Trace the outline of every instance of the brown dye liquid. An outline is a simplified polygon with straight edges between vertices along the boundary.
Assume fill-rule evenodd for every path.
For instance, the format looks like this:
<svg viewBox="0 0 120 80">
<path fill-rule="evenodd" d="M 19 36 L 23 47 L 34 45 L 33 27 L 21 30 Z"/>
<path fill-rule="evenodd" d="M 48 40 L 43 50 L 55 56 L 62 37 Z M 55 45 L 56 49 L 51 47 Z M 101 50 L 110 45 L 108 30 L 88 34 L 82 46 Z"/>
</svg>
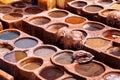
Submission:
<svg viewBox="0 0 120 80">
<path fill-rule="evenodd" d="M 44 58 L 49 57 L 58 50 L 55 50 L 51 48 L 47 47 L 49 48 L 45 47 L 42 47 L 44 48 L 41 48 L 35 51 L 34 53 L 36 56 L 40 56 Z"/>
<path fill-rule="evenodd" d="M 82 7 L 88 4 L 85 2 L 75 1 L 77 2 L 72 3 L 72 6 L 77 7 Z"/>
<path fill-rule="evenodd" d="M 56 55 L 54 58 L 57 63 L 64 64 L 72 64 L 73 62 L 73 57 L 71 53 L 63 52 L 63 53 Z"/>
<path fill-rule="evenodd" d="M 104 80 L 120 80 L 120 73 L 110 73 L 106 75 L 105 75 L 103 79 Z"/>
<path fill-rule="evenodd" d="M 97 12 L 103 9 L 102 7 L 96 6 L 89 6 L 85 8 L 86 11 L 95 12 Z"/>
<path fill-rule="evenodd" d="M 91 39 L 87 39 L 85 44 L 92 48 L 100 48 L 105 46 L 109 44 L 111 42 L 109 41 L 104 39 L 98 38 L 89 38 Z"/>
<path fill-rule="evenodd" d="M 47 80 L 55 80 L 63 75 L 64 75 L 64 71 L 61 69 L 57 67 L 46 67 L 48 68 L 43 69 L 41 73 L 40 72 L 40 76 L 41 76 Z"/>
<path fill-rule="evenodd" d="M 110 34 L 105 35 L 104 37 L 111 39 L 120 39 L 120 35 L 112 34 L 108 33 Z"/>
<path fill-rule="evenodd" d="M 3 14 L 7 13 L 10 13 L 12 10 L 12 8 L 5 6 L 1 6 L 0 9 L 0 13 L 5 13 Z"/>
<path fill-rule="evenodd" d="M 22 9 L 15 9 L 14 12 L 18 13 L 22 13 L 23 12 Z"/>
<path fill-rule="evenodd" d="M 54 12 L 50 12 L 48 15 L 55 18 L 59 18 L 64 17 L 68 15 L 68 13 L 63 11 L 52 11 Z"/>
<path fill-rule="evenodd" d="M 110 9 L 113 9 L 120 10 L 120 4 L 118 3 L 112 5 L 111 4 Z"/>
<path fill-rule="evenodd" d="M 38 7 L 30 7 L 26 9 L 25 8 L 25 12 L 31 14 L 36 14 L 42 12 L 42 10 Z"/>
<path fill-rule="evenodd" d="M 39 68 L 41 65 L 41 63 L 37 62 L 31 62 L 26 64 L 22 67 L 25 69 L 32 70 Z"/>
<path fill-rule="evenodd" d="M 109 47 L 111 48 L 107 49 L 106 53 L 115 55 L 116 56 L 120 56 L 120 47 Z"/>
<path fill-rule="evenodd" d="M 72 24 L 80 24 L 86 21 L 86 19 L 79 17 L 70 17 L 66 19 L 65 22 Z"/>
<path fill-rule="evenodd" d="M 15 51 L 10 53 L 9 53 L 4 56 L 4 59 L 8 60 L 6 61 L 14 62 L 15 63 L 24 58 L 28 56 L 27 55 L 25 52 L 21 51 Z"/>
<path fill-rule="evenodd" d="M 67 25 L 63 24 L 54 24 L 50 26 L 46 29 L 54 33 L 56 33 L 60 28 L 65 27 L 69 27 Z"/>
<path fill-rule="evenodd" d="M 103 66 L 98 64 L 94 62 L 89 62 L 91 63 L 83 64 L 77 64 L 75 67 L 76 72 L 77 72 L 82 75 L 86 76 L 91 77 L 97 76 L 103 73 L 105 70 Z"/>
<path fill-rule="evenodd" d="M 39 17 L 37 18 L 36 18 L 30 21 L 30 23 L 32 23 L 36 25 L 42 25 L 46 24 L 50 22 L 50 19 L 45 17 Z"/>
<path fill-rule="evenodd" d="M 14 13 L 10 13 L 12 14 L 7 14 L 3 16 L 3 19 L 8 20 L 17 20 L 22 18 L 23 16 L 20 14 Z"/>
</svg>

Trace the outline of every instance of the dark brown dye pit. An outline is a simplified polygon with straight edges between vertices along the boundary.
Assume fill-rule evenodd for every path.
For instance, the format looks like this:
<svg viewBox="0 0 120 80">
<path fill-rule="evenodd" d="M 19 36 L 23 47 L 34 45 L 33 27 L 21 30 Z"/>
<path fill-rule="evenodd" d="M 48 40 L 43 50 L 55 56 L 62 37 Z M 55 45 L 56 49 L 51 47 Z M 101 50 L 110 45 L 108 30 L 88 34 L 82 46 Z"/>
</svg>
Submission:
<svg viewBox="0 0 120 80">
<path fill-rule="evenodd" d="M 53 32 L 53 33 L 57 33 L 57 32 L 59 29 L 64 27 L 68 27 L 68 25 L 67 24 L 59 23 L 55 23 L 57 24 L 53 24 L 48 27 L 47 30 Z"/>
<path fill-rule="evenodd" d="M 19 8 L 23 8 L 27 6 L 27 4 L 23 2 L 15 2 L 11 4 L 13 7 Z"/>
<path fill-rule="evenodd" d="M 82 7 L 86 5 L 87 5 L 87 3 L 83 1 L 76 1 L 71 4 L 71 5 L 75 7 Z"/>
<path fill-rule="evenodd" d="M 13 47 L 11 45 L 7 44 L 0 44 L 0 53 L 7 53 L 11 51 L 12 49 L 13 51 Z"/>
<path fill-rule="evenodd" d="M 109 44 L 110 44 L 110 41 L 100 38 L 90 38 L 86 40 L 85 44 L 92 48 L 99 48 L 104 47 Z"/>
<path fill-rule="evenodd" d="M 41 67 L 42 63 L 43 65 L 43 60 L 40 58 L 29 58 L 19 63 L 22 68 L 28 70 L 34 70 L 40 67 Z"/>
<path fill-rule="evenodd" d="M 23 12 L 22 9 L 15 9 L 14 12 L 18 13 L 22 13 Z"/>
<path fill-rule="evenodd" d="M 80 24 L 86 21 L 86 19 L 82 17 L 72 16 L 70 18 L 69 16 L 66 20 L 65 18 L 65 22 L 72 24 Z"/>
<path fill-rule="evenodd" d="M 49 13 L 48 14 L 48 15 L 55 18 L 59 18 L 64 17 L 68 15 L 68 13 L 64 11 L 53 11 Z"/>
<path fill-rule="evenodd" d="M 104 38 L 105 37 L 109 39 L 120 39 L 120 31 L 114 30 L 110 30 L 103 33 Z"/>
<path fill-rule="evenodd" d="M 23 16 L 22 14 L 16 13 L 8 13 L 10 14 L 5 14 L 2 18 L 5 20 L 9 20 L 9 21 L 21 19 Z"/>
<path fill-rule="evenodd" d="M 110 0 L 100 0 L 97 2 L 103 5 L 108 5 L 112 3 L 114 1 Z"/>
<path fill-rule="evenodd" d="M 5 60 L 16 63 L 17 62 L 22 59 L 28 56 L 27 55 L 25 52 L 21 51 L 12 51 L 14 52 L 7 53 L 4 57 Z"/>
<path fill-rule="evenodd" d="M 105 70 L 103 66 L 99 64 L 94 62 L 89 62 L 91 63 L 83 64 L 77 64 L 75 67 L 75 71 L 82 75 L 89 77 L 92 77 L 97 76 L 103 73 Z"/>
<path fill-rule="evenodd" d="M 113 47 L 115 46 L 108 48 L 106 52 L 106 53 L 115 55 L 116 56 L 120 56 L 120 47 Z"/>
<path fill-rule="evenodd" d="M 104 76 L 103 79 L 104 80 L 120 80 L 120 73 L 114 72 L 113 73 L 109 73 Z"/>
<path fill-rule="evenodd" d="M 82 27 L 86 30 L 91 31 L 96 31 L 104 29 L 104 25 L 96 23 L 91 23 L 93 22 L 89 23 L 87 23 Z"/>
<path fill-rule="evenodd" d="M 37 14 L 43 11 L 43 9 L 42 11 L 40 7 L 30 7 L 26 9 L 25 8 L 25 12 L 29 14 Z"/>
<path fill-rule="evenodd" d="M 41 73 L 40 71 L 40 76 L 41 76 L 47 80 L 55 80 L 60 77 L 64 75 L 64 71 L 60 68 L 58 67 L 47 67 L 43 69 Z"/>
<path fill-rule="evenodd" d="M 11 31 L 7 31 L 0 33 L 0 39 L 3 40 L 11 40 L 16 38 L 20 36 L 20 33 L 19 32 Z"/>
<path fill-rule="evenodd" d="M 38 48 L 34 51 L 34 53 L 36 56 L 40 56 L 44 58 L 49 57 L 54 53 L 58 50 L 57 49 L 51 46 L 42 46 Z"/>
<path fill-rule="evenodd" d="M 12 8 L 7 6 L 0 6 L 0 13 L 6 14 L 4 13 L 10 13 L 12 10 Z"/>
<path fill-rule="evenodd" d="M 30 23 L 37 25 L 42 25 L 46 24 L 50 22 L 50 19 L 46 17 L 37 17 L 32 19 L 31 18 Z"/>
<path fill-rule="evenodd" d="M 62 64 L 72 64 L 74 60 L 73 61 L 73 56 L 71 52 L 63 52 L 59 54 L 58 53 L 55 57 L 54 55 L 54 59 L 57 63 Z"/>
<path fill-rule="evenodd" d="M 86 7 L 85 6 L 85 10 L 91 12 L 98 12 L 104 8 L 102 6 L 94 5 L 90 5 Z"/>
<path fill-rule="evenodd" d="M 18 40 L 13 44 L 17 47 L 20 48 L 31 48 L 37 45 L 38 43 L 38 41 L 32 38 L 22 38 Z"/>
</svg>

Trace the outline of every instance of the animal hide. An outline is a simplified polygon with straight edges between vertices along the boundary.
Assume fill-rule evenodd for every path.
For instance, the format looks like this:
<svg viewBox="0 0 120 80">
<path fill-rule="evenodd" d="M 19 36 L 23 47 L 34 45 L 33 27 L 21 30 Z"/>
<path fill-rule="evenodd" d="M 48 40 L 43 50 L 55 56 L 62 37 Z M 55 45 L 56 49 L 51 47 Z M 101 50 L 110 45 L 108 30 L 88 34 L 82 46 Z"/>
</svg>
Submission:
<svg viewBox="0 0 120 80">
<path fill-rule="evenodd" d="M 60 29 L 59 30 L 57 34 L 57 42 L 59 42 L 60 46 L 61 44 L 63 48 L 66 49 L 73 49 L 71 48 L 75 49 L 79 49 L 82 48 L 82 44 L 83 42 L 82 41 L 84 37 L 84 36 L 82 32 L 78 30 L 71 30 L 65 27 Z"/>
</svg>

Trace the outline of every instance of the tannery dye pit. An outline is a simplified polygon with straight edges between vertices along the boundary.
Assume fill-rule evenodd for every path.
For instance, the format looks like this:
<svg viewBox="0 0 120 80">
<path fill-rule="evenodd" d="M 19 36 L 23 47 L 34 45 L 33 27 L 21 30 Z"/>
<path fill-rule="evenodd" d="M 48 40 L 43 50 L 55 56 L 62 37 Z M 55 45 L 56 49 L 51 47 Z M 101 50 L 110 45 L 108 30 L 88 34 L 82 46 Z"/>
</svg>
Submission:
<svg viewBox="0 0 120 80">
<path fill-rule="evenodd" d="M 14 52 L 7 53 L 4 57 L 5 60 L 16 63 L 17 62 L 22 59 L 28 56 L 27 55 L 25 52 L 21 51 L 12 51 Z"/>
<path fill-rule="evenodd" d="M 38 56 L 45 58 L 48 58 L 49 57 L 57 51 L 57 49 L 51 46 L 42 46 L 38 48 L 34 51 L 34 53 L 37 57 Z"/>
<path fill-rule="evenodd" d="M 89 38 L 88 41 L 87 39 L 85 44 L 90 47 L 93 48 L 100 48 L 105 46 L 111 43 L 110 42 L 110 41 L 100 38 Z"/>
<path fill-rule="evenodd" d="M 85 10 L 92 13 L 92 12 L 96 12 L 96 13 L 103 9 L 103 7 L 98 5 L 89 5 L 85 7 Z"/>
<path fill-rule="evenodd" d="M 11 40 L 16 38 L 20 36 L 20 33 L 19 33 L 12 31 L 6 31 L 0 34 L 0 39 L 3 40 Z"/>
<path fill-rule="evenodd" d="M 42 25 L 46 24 L 50 22 L 50 19 L 45 17 L 37 17 L 32 19 L 29 21 L 33 24 L 38 25 Z"/>
<path fill-rule="evenodd" d="M 38 43 L 38 41 L 34 39 L 30 38 L 23 38 L 18 40 L 14 43 L 16 47 L 21 48 L 31 48 L 37 45 Z M 24 42 L 25 42 L 25 43 L 24 44 Z"/>
<path fill-rule="evenodd" d="M 41 71 L 43 72 L 40 72 L 40 75 L 46 79 L 49 80 L 54 80 L 64 75 L 64 72 L 61 68 L 57 67 L 46 67 L 46 68 Z"/>
<path fill-rule="evenodd" d="M 99 64 L 94 62 L 89 62 L 91 63 L 84 64 L 80 64 L 76 65 L 75 69 L 79 74 L 84 75 L 90 77 L 97 76 L 103 73 L 105 70 L 103 66 Z"/>
<path fill-rule="evenodd" d="M 0 9 L 0 13 L 5 13 L 3 14 L 7 13 L 10 13 L 12 10 L 12 8 L 8 6 L 1 6 Z"/>
<path fill-rule="evenodd" d="M 64 11 L 52 11 L 54 12 L 50 12 L 48 15 L 54 18 L 59 18 L 64 17 L 68 15 L 68 13 Z"/>
<path fill-rule="evenodd" d="M 29 58 L 25 59 L 25 60 L 20 62 L 19 65 L 21 67 L 23 68 L 21 69 L 30 70 L 34 70 L 40 67 L 41 67 L 42 63 L 43 65 L 43 60 L 40 58 Z"/>
<path fill-rule="evenodd" d="M 74 60 L 73 59 L 72 53 L 70 52 L 62 52 L 54 56 L 54 60 L 58 63 L 63 65 L 66 64 L 72 64 Z"/>
<path fill-rule="evenodd" d="M 11 14 L 7 14 L 3 16 L 4 21 L 5 20 L 10 20 L 8 21 L 13 20 L 17 20 L 22 18 L 24 16 L 22 14 L 18 13 L 9 13 Z"/>
<path fill-rule="evenodd" d="M 73 17 L 70 17 L 65 20 L 67 23 L 74 24 L 80 24 L 86 21 L 86 19 L 81 17 L 71 16 Z"/>
<path fill-rule="evenodd" d="M 87 3 L 83 1 L 75 1 L 77 2 L 73 2 L 72 5 L 74 7 L 82 7 L 86 5 L 87 5 Z"/>
<path fill-rule="evenodd" d="M 98 23 L 92 22 L 87 22 L 89 23 L 85 23 L 83 27 L 85 29 L 91 31 L 96 31 L 104 29 L 104 25 Z"/>
</svg>

